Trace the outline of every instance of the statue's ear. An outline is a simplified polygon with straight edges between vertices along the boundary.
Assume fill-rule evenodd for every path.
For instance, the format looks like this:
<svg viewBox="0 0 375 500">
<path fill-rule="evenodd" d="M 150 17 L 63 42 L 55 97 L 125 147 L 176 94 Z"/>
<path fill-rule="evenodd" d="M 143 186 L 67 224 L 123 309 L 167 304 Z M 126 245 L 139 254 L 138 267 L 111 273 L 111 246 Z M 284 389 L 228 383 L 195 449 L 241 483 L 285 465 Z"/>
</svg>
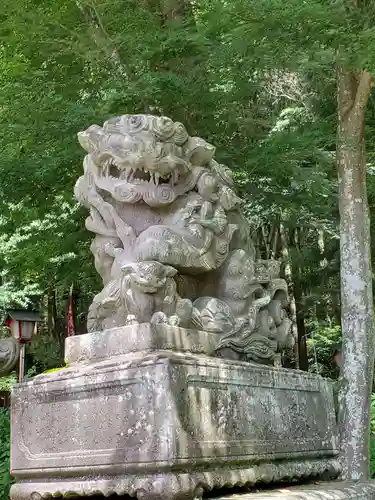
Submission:
<svg viewBox="0 0 375 500">
<path fill-rule="evenodd" d="M 171 266 L 165 266 L 165 276 L 168 277 L 172 277 L 176 275 L 177 274 L 177 270 Z"/>
</svg>

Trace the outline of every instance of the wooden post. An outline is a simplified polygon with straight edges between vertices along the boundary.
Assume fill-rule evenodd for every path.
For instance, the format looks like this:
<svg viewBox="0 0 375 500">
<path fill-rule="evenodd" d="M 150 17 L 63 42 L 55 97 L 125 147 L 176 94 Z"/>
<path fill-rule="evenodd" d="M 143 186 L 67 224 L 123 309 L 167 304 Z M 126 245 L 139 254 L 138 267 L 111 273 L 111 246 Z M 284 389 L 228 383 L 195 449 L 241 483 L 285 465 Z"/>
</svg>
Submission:
<svg viewBox="0 0 375 500">
<path fill-rule="evenodd" d="M 20 384 L 22 382 L 24 378 L 25 362 L 25 351 L 26 345 L 23 341 L 20 345 L 19 365 L 19 369 L 18 380 Z"/>
</svg>

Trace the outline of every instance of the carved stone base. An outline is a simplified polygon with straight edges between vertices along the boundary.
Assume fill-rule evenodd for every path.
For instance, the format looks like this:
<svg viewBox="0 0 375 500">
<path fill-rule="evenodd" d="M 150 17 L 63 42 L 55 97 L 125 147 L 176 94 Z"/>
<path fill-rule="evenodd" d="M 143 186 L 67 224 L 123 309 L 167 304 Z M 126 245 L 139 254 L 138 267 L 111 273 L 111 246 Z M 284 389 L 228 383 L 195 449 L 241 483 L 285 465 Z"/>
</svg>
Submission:
<svg viewBox="0 0 375 500">
<path fill-rule="evenodd" d="M 144 323 L 134 325 L 108 329 L 107 331 L 69 337 L 65 340 L 65 359 L 71 365 L 79 363 L 92 363 L 129 354 L 142 352 L 169 351 L 202 354 L 213 356 L 218 343 L 218 335 L 213 333 L 171 326 L 164 324 L 157 324 Z"/>
<path fill-rule="evenodd" d="M 309 460 L 292 462 L 286 461 L 281 464 L 264 464 L 243 469 L 218 468 L 214 470 L 186 473 L 173 473 L 140 475 L 130 474 L 123 476 L 109 476 L 86 478 L 73 478 L 66 480 L 62 478 L 52 478 L 47 482 L 20 482 L 12 487 L 11 500 L 38 500 L 42 498 L 102 495 L 107 496 L 114 494 L 135 496 L 139 499 L 166 500 L 180 500 L 201 498 L 203 493 L 215 489 L 226 487 L 253 485 L 260 481 L 266 483 L 292 480 L 314 475 L 319 476 L 323 474 L 332 475 L 337 474 L 337 464 L 335 460 L 320 460 L 314 461 Z"/>
<path fill-rule="evenodd" d="M 161 350 L 154 352 L 114 356 L 99 362 L 89 362 L 89 354 L 79 363 L 61 371 L 39 376 L 14 388 L 12 396 L 12 471 L 18 482 L 11 490 L 11 498 L 15 500 L 73 494 L 86 496 L 97 492 L 107 495 L 113 492 L 133 495 L 146 500 L 167 499 L 192 499 L 205 489 L 320 476 L 325 473 L 334 479 L 338 474 L 336 429 L 332 390 L 328 382 L 310 374 L 209 357 L 205 355 Z M 92 337 L 91 350 L 99 353 L 100 337 Z M 106 350 L 102 345 L 103 357 Z"/>
<path fill-rule="evenodd" d="M 250 493 L 241 495 L 241 500 L 375 500 L 375 481 L 365 481 L 361 482 L 338 482 L 314 484 L 310 486 L 286 488 L 280 489 L 276 491 L 269 491 L 262 493 Z M 232 496 L 216 498 L 218 500 L 232 500 Z"/>
</svg>

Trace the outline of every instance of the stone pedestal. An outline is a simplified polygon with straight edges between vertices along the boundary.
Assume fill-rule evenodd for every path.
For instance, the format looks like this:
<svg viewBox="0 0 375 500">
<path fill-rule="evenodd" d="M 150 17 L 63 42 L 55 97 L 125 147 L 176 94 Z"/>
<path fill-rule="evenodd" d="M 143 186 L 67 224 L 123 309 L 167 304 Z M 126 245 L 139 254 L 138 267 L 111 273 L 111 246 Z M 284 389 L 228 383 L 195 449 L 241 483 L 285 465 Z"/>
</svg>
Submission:
<svg viewBox="0 0 375 500">
<path fill-rule="evenodd" d="M 321 483 L 300 487 L 292 487 L 265 491 L 258 493 L 249 493 L 241 495 L 241 500 L 375 500 L 375 481 L 364 481 L 360 482 L 343 482 Z M 232 495 L 218 497 L 216 500 L 236 500 Z"/>
<path fill-rule="evenodd" d="M 215 343 L 214 335 L 169 326 L 145 324 L 109 330 L 99 335 L 91 334 L 66 339 L 66 353 L 70 368 L 37 377 L 25 383 L 14 387 L 12 395 L 12 435 L 11 468 L 18 482 L 11 489 L 11 500 L 23 500 L 60 495 L 127 494 L 148 500 L 175 498 L 192 499 L 213 488 L 323 476 L 334 478 L 338 475 L 336 426 L 332 391 L 329 383 L 320 377 L 302 372 L 281 369 L 211 357 Z"/>
</svg>

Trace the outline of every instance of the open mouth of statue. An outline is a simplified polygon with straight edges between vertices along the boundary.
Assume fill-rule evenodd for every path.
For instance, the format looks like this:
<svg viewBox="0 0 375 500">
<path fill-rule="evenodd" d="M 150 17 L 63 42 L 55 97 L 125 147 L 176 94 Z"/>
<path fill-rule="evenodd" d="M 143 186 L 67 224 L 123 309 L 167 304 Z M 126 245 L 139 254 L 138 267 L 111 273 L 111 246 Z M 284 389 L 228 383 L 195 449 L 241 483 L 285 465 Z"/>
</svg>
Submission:
<svg viewBox="0 0 375 500">
<path fill-rule="evenodd" d="M 118 181 L 119 180 L 134 184 L 150 184 L 156 186 L 164 184 L 165 185 L 173 186 L 178 183 L 179 174 L 177 168 L 170 172 L 161 173 L 142 166 L 135 167 L 118 167 L 112 163 L 104 166 L 104 175 L 114 181 Z"/>
<path fill-rule="evenodd" d="M 116 202 L 127 203 L 135 203 L 142 200 L 150 206 L 160 206 L 172 203 L 176 198 L 194 188 L 203 170 L 198 169 L 193 173 L 184 162 L 177 164 L 170 162 L 168 158 L 162 158 L 153 168 L 149 168 L 141 159 L 135 158 L 133 162 L 121 162 L 120 167 L 112 158 L 102 163 L 100 168 L 97 164 L 95 169 L 92 173 L 94 177 L 97 188 L 106 192 L 110 193 Z M 88 154 L 88 167 L 92 165 Z"/>
</svg>

